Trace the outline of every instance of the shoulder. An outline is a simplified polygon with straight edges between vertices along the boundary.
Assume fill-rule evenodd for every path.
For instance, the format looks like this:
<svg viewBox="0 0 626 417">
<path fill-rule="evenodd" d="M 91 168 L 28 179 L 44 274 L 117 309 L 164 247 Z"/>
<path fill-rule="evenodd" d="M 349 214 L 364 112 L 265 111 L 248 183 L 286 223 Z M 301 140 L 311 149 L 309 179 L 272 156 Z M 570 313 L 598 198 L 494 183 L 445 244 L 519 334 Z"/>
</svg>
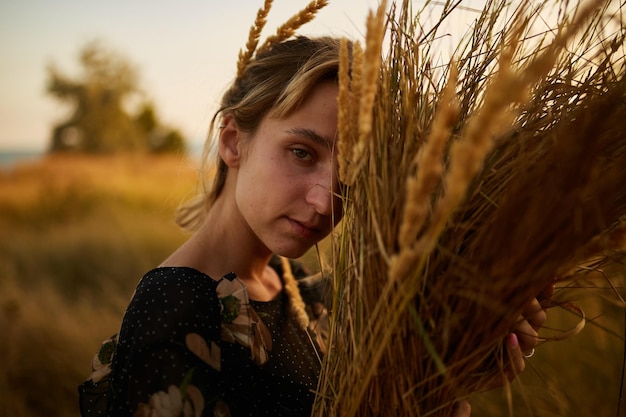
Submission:
<svg viewBox="0 0 626 417">
<path fill-rule="evenodd" d="M 214 294 L 217 282 L 207 275 L 195 269 L 186 267 L 159 267 L 146 273 L 137 286 L 134 297 L 141 297 L 149 295 L 151 297 L 186 297 L 193 294 L 193 299 L 201 297 L 210 297 Z"/>
<path fill-rule="evenodd" d="M 193 327 L 201 323 L 219 325 L 220 306 L 216 291 L 217 282 L 210 277 L 192 268 L 180 267 L 165 267 L 152 270 L 145 274 L 138 285 L 126 312 L 124 320 L 128 326 L 134 323 L 142 328 L 151 327 L 155 330 L 166 327 Z"/>
</svg>

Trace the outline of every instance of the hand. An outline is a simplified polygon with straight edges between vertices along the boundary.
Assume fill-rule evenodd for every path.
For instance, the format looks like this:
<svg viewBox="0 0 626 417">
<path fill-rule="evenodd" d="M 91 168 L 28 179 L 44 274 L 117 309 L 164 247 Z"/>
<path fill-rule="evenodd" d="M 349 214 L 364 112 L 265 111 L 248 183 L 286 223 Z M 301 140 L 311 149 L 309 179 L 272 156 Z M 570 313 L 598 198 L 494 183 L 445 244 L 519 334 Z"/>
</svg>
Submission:
<svg viewBox="0 0 626 417">
<path fill-rule="evenodd" d="M 507 372 L 508 380 L 512 380 L 525 369 L 525 357 L 531 356 L 534 352 L 535 348 L 539 342 L 539 337 L 538 332 L 545 322 L 547 318 L 546 310 L 540 302 L 551 297 L 554 292 L 554 285 L 550 284 L 535 298 L 525 307 L 512 333 L 507 336 L 507 347 L 512 366 Z"/>
</svg>

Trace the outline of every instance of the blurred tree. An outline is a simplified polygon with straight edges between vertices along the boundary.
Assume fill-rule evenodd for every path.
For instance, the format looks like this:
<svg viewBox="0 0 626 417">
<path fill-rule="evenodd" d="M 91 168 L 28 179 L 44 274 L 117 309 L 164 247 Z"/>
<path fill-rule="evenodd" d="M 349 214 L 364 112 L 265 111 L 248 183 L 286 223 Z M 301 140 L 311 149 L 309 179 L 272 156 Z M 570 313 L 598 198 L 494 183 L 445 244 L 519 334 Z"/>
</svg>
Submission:
<svg viewBox="0 0 626 417">
<path fill-rule="evenodd" d="M 126 108 L 131 100 L 141 96 L 139 88 L 139 79 L 137 71 L 126 58 L 115 52 L 105 48 L 100 42 L 92 41 L 81 50 L 79 57 L 83 73 L 80 78 L 74 79 L 63 74 L 53 65 L 48 66 L 48 79 L 47 90 L 49 94 L 74 108 L 68 120 L 62 122 L 53 128 L 50 151 L 75 151 L 93 153 L 128 151 L 185 151 L 185 141 L 180 132 L 161 126 L 152 104 L 144 102 L 136 115 L 132 115 Z"/>
<path fill-rule="evenodd" d="M 144 103 L 142 108 L 136 117 L 135 122 L 137 126 L 148 139 L 147 145 L 151 152 L 159 153 L 178 152 L 176 153 L 184 152 L 186 148 L 186 143 L 184 138 L 178 130 L 167 128 L 159 125 L 155 109 L 152 103 Z"/>
<path fill-rule="evenodd" d="M 142 131 L 148 133 L 152 131 L 157 128 L 157 120 L 156 113 L 154 107 L 152 103 L 144 103 L 142 108 L 137 116 L 136 121 L 137 124 Z"/>
</svg>

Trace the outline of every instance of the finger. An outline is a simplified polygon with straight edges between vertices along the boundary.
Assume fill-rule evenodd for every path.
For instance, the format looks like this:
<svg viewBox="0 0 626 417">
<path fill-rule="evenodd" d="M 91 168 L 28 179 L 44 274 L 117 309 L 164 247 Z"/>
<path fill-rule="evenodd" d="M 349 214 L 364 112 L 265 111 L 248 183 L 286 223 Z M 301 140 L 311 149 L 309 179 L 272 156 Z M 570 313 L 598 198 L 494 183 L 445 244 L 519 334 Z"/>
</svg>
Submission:
<svg viewBox="0 0 626 417">
<path fill-rule="evenodd" d="M 469 402 L 465 400 L 464 400 L 455 404 L 455 405 L 452 417 L 470 417 L 471 411 L 471 406 Z"/>
<path fill-rule="evenodd" d="M 547 314 L 538 300 L 539 299 L 534 299 L 529 303 L 527 304 L 522 313 L 524 319 L 529 322 L 533 329 L 537 331 L 542 327 L 545 322 L 547 318 Z"/>
<path fill-rule="evenodd" d="M 525 363 L 521 347 L 517 335 L 514 333 L 512 333 L 507 336 L 507 348 L 510 360 L 511 366 L 506 373 L 511 381 L 519 374 L 525 369 Z"/>
<path fill-rule="evenodd" d="M 543 309 L 548 308 L 552 306 L 552 302 L 551 299 L 555 292 L 555 287 L 554 283 L 551 283 L 543 289 L 537 297 L 537 298 Z"/>
<path fill-rule="evenodd" d="M 539 340 L 539 336 L 537 331 L 530 323 L 521 316 L 520 319 L 513 329 L 513 333 L 516 337 L 519 345 L 522 352 L 528 353 L 538 344 Z"/>
<path fill-rule="evenodd" d="M 503 344 L 506 351 L 506 356 L 503 368 L 493 375 L 493 379 L 486 385 L 486 389 L 495 389 L 507 384 L 507 381 L 511 382 L 516 378 L 519 373 L 523 372 L 525 365 L 524 358 L 517 337 L 515 333 L 511 333 L 506 336 Z"/>
</svg>

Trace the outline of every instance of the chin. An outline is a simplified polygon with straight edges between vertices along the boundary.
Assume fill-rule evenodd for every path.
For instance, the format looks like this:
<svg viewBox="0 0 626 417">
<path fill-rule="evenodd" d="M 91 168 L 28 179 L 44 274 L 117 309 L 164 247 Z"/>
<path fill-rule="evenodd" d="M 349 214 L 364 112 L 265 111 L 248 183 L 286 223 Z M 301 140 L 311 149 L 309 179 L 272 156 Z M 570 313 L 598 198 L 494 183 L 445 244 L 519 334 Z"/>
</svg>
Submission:
<svg viewBox="0 0 626 417">
<path fill-rule="evenodd" d="M 276 248 L 273 251 L 274 254 L 288 258 L 293 259 L 299 258 L 303 256 L 307 251 L 313 247 L 313 245 L 306 247 L 284 247 Z"/>
</svg>

